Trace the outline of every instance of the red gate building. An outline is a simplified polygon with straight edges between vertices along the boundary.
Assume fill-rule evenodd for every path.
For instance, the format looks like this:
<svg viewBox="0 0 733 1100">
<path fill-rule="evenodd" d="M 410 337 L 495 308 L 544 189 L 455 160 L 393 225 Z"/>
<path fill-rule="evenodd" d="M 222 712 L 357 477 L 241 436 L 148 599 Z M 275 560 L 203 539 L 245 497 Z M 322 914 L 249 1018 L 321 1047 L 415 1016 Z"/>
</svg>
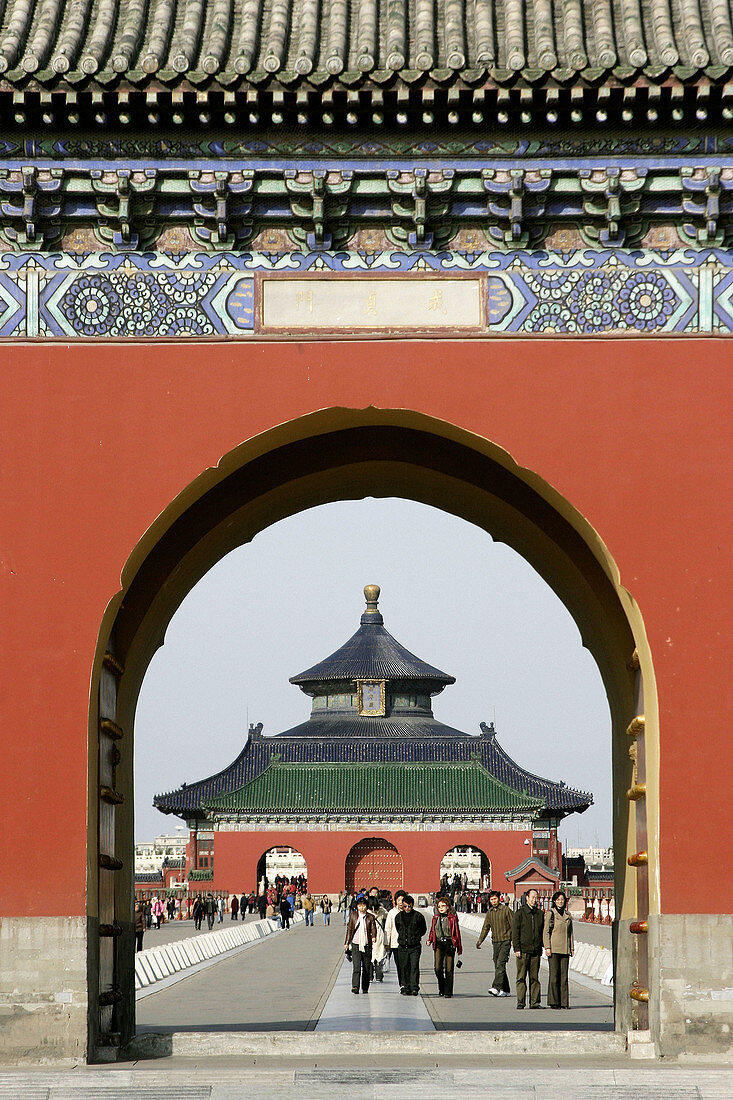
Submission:
<svg viewBox="0 0 733 1100">
<path fill-rule="evenodd" d="M 616 1028 L 640 1030 L 659 1054 L 716 1054 L 730 1046 L 732 898 L 718 871 L 730 835 L 731 387 L 733 308 L 733 27 L 726 0 L 433 3 L 406 4 L 340 3 L 99 3 L 48 0 L 0 5 L 0 471 L 0 591 L 3 641 L 0 941 L 1 1058 L 115 1058 L 134 1032 L 133 933 L 133 763 L 136 702 L 145 671 L 180 601 L 213 563 L 275 521 L 317 504 L 369 495 L 410 498 L 458 515 L 518 550 L 564 601 L 599 667 L 611 710 L 616 921 Z M 394 840 L 406 866 L 429 841 L 427 829 Z M 243 842 L 244 831 L 218 834 L 217 867 Z"/>
<path fill-rule="evenodd" d="M 522 860 L 536 833 L 552 836 L 555 855 L 559 820 L 589 807 L 593 797 L 560 783 L 545 780 L 517 765 L 501 748 L 492 724 L 473 737 L 435 719 L 431 699 L 456 680 L 405 649 L 386 629 L 378 607 L 379 587 L 371 584 L 364 589 L 367 605 L 355 634 L 333 654 L 290 680 L 312 699 L 310 719 L 274 737 L 263 737 L 260 727 L 252 728 L 243 750 L 226 770 L 153 799 L 159 811 L 180 815 L 191 827 L 194 852 L 198 827 L 214 828 L 214 887 L 222 891 L 255 888 L 261 855 L 276 842 L 296 848 L 306 860 L 309 890 L 318 894 L 375 885 L 392 890 L 404 884 L 418 893 L 438 889 L 442 856 L 457 845 L 472 845 L 482 852 L 493 871 L 492 885 L 504 892 L 511 889 L 504 871 Z"/>
</svg>

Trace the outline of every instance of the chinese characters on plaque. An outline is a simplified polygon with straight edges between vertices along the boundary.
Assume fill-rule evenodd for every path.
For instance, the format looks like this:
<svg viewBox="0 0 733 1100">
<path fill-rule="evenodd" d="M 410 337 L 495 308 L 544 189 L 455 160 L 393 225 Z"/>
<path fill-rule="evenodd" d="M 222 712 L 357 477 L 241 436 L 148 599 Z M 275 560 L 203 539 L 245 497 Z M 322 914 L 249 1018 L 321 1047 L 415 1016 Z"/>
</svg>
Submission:
<svg viewBox="0 0 733 1100">
<path fill-rule="evenodd" d="M 286 277 L 262 280 L 262 328 L 288 331 L 323 329 L 350 331 L 381 329 L 481 329 L 483 325 L 482 284 L 478 278 L 317 278 L 298 279 Z"/>
</svg>

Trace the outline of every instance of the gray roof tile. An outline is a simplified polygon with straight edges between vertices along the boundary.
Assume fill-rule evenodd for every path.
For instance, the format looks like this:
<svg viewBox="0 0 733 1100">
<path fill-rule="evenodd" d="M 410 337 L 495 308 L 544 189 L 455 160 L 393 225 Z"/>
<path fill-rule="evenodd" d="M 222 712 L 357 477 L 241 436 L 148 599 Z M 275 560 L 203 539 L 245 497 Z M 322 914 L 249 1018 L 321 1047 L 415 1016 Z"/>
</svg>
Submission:
<svg viewBox="0 0 733 1100">
<path fill-rule="evenodd" d="M 395 76 L 411 83 L 426 73 L 442 83 L 462 75 L 470 82 L 505 81 L 521 76 L 534 83 L 548 75 L 566 83 L 588 78 L 601 79 L 615 69 L 633 74 L 649 67 L 661 71 L 677 67 L 688 79 L 710 68 L 733 68 L 733 25 L 730 0 L 619 0 L 351 0 L 198 0 L 51 0 L 11 0 L 0 8 L 0 72 L 11 85 L 24 83 L 36 73 L 42 82 L 117 74 L 135 84 L 156 75 L 173 86 L 189 79 L 260 84 L 275 76 L 286 84 L 311 82 L 315 87 L 336 77 L 348 85 L 390 82 Z"/>
</svg>

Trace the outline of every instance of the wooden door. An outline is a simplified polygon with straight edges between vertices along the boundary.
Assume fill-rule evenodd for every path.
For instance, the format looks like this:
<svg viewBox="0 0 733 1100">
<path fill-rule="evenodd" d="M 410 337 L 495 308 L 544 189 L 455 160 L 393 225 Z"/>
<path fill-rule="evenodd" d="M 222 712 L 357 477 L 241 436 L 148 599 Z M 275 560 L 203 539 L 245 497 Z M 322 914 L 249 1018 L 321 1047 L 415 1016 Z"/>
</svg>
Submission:
<svg viewBox="0 0 733 1100">
<path fill-rule="evenodd" d="M 403 886 L 403 868 L 402 859 L 395 846 L 382 839 L 370 838 L 358 842 L 347 855 L 345 871 L 345 883 L 347 891 L 351 892 L 376 886 L 380 889 L 394 891 Z"/>
</svg>

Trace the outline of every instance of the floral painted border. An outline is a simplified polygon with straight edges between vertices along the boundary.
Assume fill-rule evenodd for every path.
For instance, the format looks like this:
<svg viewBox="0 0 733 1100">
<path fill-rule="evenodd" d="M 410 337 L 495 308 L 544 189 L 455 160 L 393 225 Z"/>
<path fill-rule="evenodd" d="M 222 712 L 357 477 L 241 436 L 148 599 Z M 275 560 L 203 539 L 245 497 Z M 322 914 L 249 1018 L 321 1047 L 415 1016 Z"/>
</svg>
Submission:
<svg viewBox="0 0 733 1100">
<path fill-rule="evenodd" d="M 733 332 L 733 251 L 681 249 L 666 251 L 580 249 L 566 252 L 528 251 L 506 252 L 306 252 L 70 254 L 0 253 L 0 337 L 7 339 L 69 337 L 139 338 L 228 336 L 251 337 L 262 333 L 257 314 L 257 286 L 264 280 L 285 273 L 363 275 L 433 273 L 448 278 L 474 274 L 482 280 L 486 304 L 483 335 L 573 333 L 593 335 L 727 334 Z"/>
</svg>

